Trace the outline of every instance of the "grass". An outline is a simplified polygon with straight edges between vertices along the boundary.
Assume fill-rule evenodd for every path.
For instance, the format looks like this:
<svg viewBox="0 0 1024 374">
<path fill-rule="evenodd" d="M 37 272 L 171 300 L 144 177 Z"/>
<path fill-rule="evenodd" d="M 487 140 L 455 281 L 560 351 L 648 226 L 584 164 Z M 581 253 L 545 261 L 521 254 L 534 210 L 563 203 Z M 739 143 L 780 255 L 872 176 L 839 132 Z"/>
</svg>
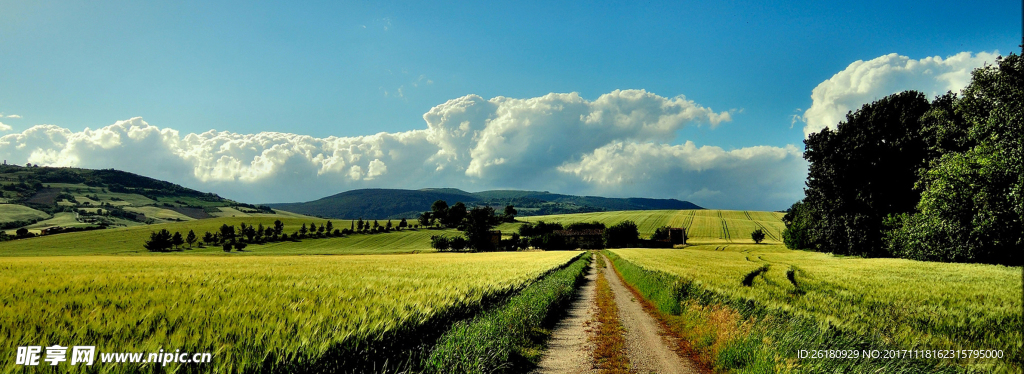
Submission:
<svg viewBox="0 0 1024 374">
<path fill-rule="evenodd" d="M 9 241 L 0 243 L 0 256 L 107 255 L 143 255 L 174 256 L 176 253 L 150 254 L 142 246 L 152 232 L 162 229 L 185 234 L 191 229 L 201 238 L 205 232 L 218 232 L 219 227 L 224 224 L 239 227 L 241 222 L 253 226 L 261 223 L 266 227 L 272 227 L 275 220 L 281 220 L 285 226 L 284 232 L 290 235 L 303 224 L 325 224 L 327 220 L 316 218 L 293 218 L 275 215 L 256 217 L 233 217 L 208 219 L 72 233 Z M 356 234 L 341 238 L 319 239 L 305 239 L 299 242 L 290 241 L 248 246 L 245 253 L 224 254 L 219 247 L 188 250 L 188 254 L 200 254 L 241 256 L 250 255 L 314 254 L 378 254 L 434 251 L 430 246 L 430 236 L 442 233 L 455 234 L 455 230 L 437 230 L 419 229 L 376 234 Z M 349 228 L 352 221 L 342 220 L 330 220 L 337 229 Z"/>
<path fill-rule="evenodd" d="M 213 367 L 202 370 L 220 372 L 289 371 L 298 368 L 328 372 L 387 357 L 374 348 L 377 343 L 416 340 L 425 325 L 433 329 L 481 308 L 487 299 L 509 294 L 579 255 L 574 252 L 341 256 L 228 257 L 191 256 L 137 257 L 116 256 L 0 258 L 0 352 L 15 352 L 17 345 L 94 344 L 99 352 L 153 352 L 163 349 L 213 353 Z M 124 364 L 102 366 L 105 373 L 162 371 L 157 365 L 138 366 Z M 13 359 L 3 361 L 0 371 L 15 371 Z M 83 370 L 83 366 L 62 366 L 61 371 Z"/>
<path fill-rule="evenodd" d="M 424 364 L 426 373 L 474 373 L 523 372 L 534 366 L 539 358 L 536 347 L 548 336 L 537 331 L 545 326 L 553 325 L 553 317 L 558 316 L 560 310 L 568 304 L 583 279 L 591 257 L 590 253 L 581 255 L 577 252 L 569 252 L 580 256 L 568 266 L 552 273 L 525 288 L 503 305 L 469 320 L 458 322 L 439 339 Z"/>
<path fill-rule="evenodd" d="M 154 218 L 164 220 L 179 220 L 186 221 L 193 220 L 193 218 L 173 210 L 163 208 L 154 206 L 143 206 L 141 207 L 126 207 L 125 210 L 132 212 L 145 214 L 146 218 Z"/>
<path fill-rule="evenodd" d="M 20 221 L 26 221 L 40 219 L 45 219 L 50 217 L 50 215 L 44 212 L 21 205 L 11 204 L 0 204 L 0 223 Z"/>
<path fill-rule="evenodd" d="M 896 370 L 902 365 L 920 370 L 960 370 L 966 368 L 999 372 L 1019 372 L 1022 359 L 1021 268 L 992 265 L 932 263 L 897 259 L 865 259 L 789 250 L 777 245 L 706 245 L 673 250 L 651 249 L 618 249 L 610 251 L 623 277 L 667 314 L 681 316 L 684 335 L 703 349 L 712 365 L 741 372 L 767 367 L 785 371 L 789 368 L 816 371 Z M 797 361 L 796 350 L 845 347 L 884 347 L 902 349 L 1004 349 L 1006 360 L 843 360 Z M 951 363 L 960 364 L 959 369 L 944 366 Z"/>
<path fill-rule="evenodd" d="M 599 273 L 596 280 L 596 295 L 595 299 L 597 306 L 596 319 L 598 323 L 598 330 L 592 337 L 594 344 L 593 356 L 596 368 L 602 373 L 629 373 L 630 366 L 625 347 L 625 330 L 618 317 L 618 310 L 614 299 L 614 295 L 603 273 Z M 605 268 L 606 264 L 602 256 L 597 256 L 598 268 Z"/>
<path fill-rule="evenodd" d="M 649 237 L 659 227 L 666 226 L 687 228 L 687 233 L 693 243 L 709 242 L 744 243 L 754 244 L 749 234 L 759 227 L 766 232 L 766 243 L 781 243 L 781 231 L 785 228 L 781 219 L 784 214 L 773 212 L 705 210 L 654 210 L 652 211 L 620 211 L 541 216 L 521 217 L 516 219 L 525 222 L 537 222 L 560 223 L 564 225 L 571 223 L 598 221 L 610 226 L 626 220 L 631 220 L 635 222 L 642 237 Z"/>
</svg>

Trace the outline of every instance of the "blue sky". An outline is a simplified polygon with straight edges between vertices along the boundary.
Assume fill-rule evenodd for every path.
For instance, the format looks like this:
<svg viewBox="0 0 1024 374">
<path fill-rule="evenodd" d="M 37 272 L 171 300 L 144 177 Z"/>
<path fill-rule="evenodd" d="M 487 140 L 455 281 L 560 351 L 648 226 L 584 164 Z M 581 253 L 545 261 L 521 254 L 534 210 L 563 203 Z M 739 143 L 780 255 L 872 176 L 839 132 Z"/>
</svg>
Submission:
<svg viewBox="0 0 1024 374">
<path fill-rule="evenodd" d="M 719 147 L 726 151 L 762 146 L 802 148 L 806 118 L 794 124 L 793 115 L 812 106 L 811 91 L 858 60 L 869 61 L 893 53 L 914 60 L 968 53 L 1019 53 L 1022 11 L 1019 1 L 994 1 L 978 3 L 873 1 L 841 2 L 648 2 L 637 4 L 629 2 L 379 3 L 323 3 L 295 4 L 236 2 L 36 2 L 0 1 L 0 109 L 10 133 L 23 133 L 35 125 L 50 124 L 75 133 L 138 117 L 158 128 L 198 134 L 212 129 L 246 135 L 270 131 L 325 138 L 425 130 L 424 113 L 452 99 L 478 94 L 484 101 L 499 96 L 520 99 L 538 98 L 548 94 L 577 92 L 583 100 L 594 101 L 615 90 L 641 89 L 667 99 L 682 95 L 701 107 L 731 116 L 714 127 L 698 117 L 654 138 L 621 137 L 620 141 Z M 194 170 L 177 182 L 204 188 L 233 189 L 230 178 L 204 179 Z M 582 188 L 571 181 L 544 187 L 571 189 L 563 192 L 629 194 L 629 189 Z M 520 187 L 478 175 L 466 188 Z M 49 163 L 94 167 L 102 166 L 82 157 Z M 374 183 L 338 187 L 383 186 L 417 188 L 425 186 L 391 186 L 379 179 Z M 586 152 L 568 155 L 565 163 L 581 162 Z M 0 152 L 17 160 L 18 156 L 0 142 Z M 668 193 L 653 193 L 659 197 L 687 197 Z"/>
</svg>

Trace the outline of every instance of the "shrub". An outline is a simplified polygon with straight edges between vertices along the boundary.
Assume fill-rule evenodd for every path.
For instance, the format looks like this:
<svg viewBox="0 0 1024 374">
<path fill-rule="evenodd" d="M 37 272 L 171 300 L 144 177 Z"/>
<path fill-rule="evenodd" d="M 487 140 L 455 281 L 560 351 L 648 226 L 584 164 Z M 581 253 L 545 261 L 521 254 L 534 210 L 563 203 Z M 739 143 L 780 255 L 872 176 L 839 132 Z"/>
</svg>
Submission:
<svg viewBox="0 0 1024 374">
<path fill-rule="evenodd" d="M 638 241 L 639 235 L 637 226 L 634 221 L 626 220 L 612 226 L 605 230 L 605 242 L 607 248 L 621 248 L 633 245 Z"/>
<path fill-rule="evenodd" d="M 758 228 L 752 232 L 751 235 L 752 240 L 757 244 L 761 243 L 765 238 L 765 234 L 761 228 Z"/>
<path fill-rule="evenodd" d="M 454 251 L 461 251 L 467 248 L 468 242 L 463 236 L 458 236 L 450 240 L 451 249 Z"/>
<path fill-rule="evenodd" d="M 451 242 L 449 238 L 445 236 L 441 235 L 432 235 L 431 238 L 431 247 L 439 251 L 448 251 L 451 247 Z"/>
<path fill-rule="evenodd" d="M 232 249 L 232 244 L 227 242 L 223 244 L 222 248 L 224 252 L 230 252 Z"/>
</svg>

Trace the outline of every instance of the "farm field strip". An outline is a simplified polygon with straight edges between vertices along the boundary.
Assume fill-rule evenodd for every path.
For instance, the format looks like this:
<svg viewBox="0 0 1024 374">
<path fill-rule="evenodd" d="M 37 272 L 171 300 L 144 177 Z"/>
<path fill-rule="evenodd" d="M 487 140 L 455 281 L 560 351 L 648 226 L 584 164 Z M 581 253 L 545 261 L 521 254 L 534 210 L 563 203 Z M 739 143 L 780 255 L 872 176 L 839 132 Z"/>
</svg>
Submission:
<svg viewBox="0 0 1024 374">
<path fill-rule="evenodd" d="M 895 259 L 873 259 L 838 257 L 823 253 L 788 250 L 782 245 L 733 245 L 725 246 L 701 245 L 680 249 L 616 249 L 611 251 L 626 260 L 643 268 L 665 272 L 694 282 L 704 289 L 739 300 L 751 300 L 767 308 L 807 316 L 864 336 L 876 334 L 904 349 L 1005 349 L 1009 357 L 1021 357 L 1022 324 L 1020 291 L 1022 287 L 1021 268 L 993 265 L 937 263 Z M 742 284 L 749 277 L 749 287 Z"/>
<path fill-rule="evenodd" d="M 242 223 L 272 227 L 275 220 L 281 220 L 285 226 L 284 232 L 290 234 L 298 230 L 302 224 L 325 224 L 328 220 L 317 218 L 296 218 L 278 215 L 255 217 L 234 217 L 207 219 L 142 226 L 53 235 L 27 239 L 0 242 L 0 256 L 100 255 L 107 254 L 149 254 L 142 246 L 152 232 L 164 229 L 184 235 L 191 229 L 200 237 L 206 232 L 216 233 L 221 225 L 225 224 L 237 227 Z M 375 253 L 379 254 L 394 253 L 406 253 L 414 251 L 431 251 L 429 237 L 441 233 L 453 233 L 455 230 L 434 230 L 423 229 L 375 234 L 356 234 L 341 238 L 304 239 L 300 242 L 288 241 L 248 246 L 246 254 L 294 254 Z M 219 248 L 208 247 L 204 249 L 194 249 L 187 252 L 191 254 L 224 254 Z M 336 229 L 351 228 L 352 220 L 331 220 Z M 387 221 L 379 221 L 383 225 Z"/>
<path fill-rule="evenodd" d="M 0 350 L 13 353 L 18 345 L 89 344 L 104 352 L 154 351 L 170 347 L 189 352 L 213 352 L 215 371 L 255 371 L 269 358 L 278 362 L 307 363 L 318 361 L 338 347 L 350 347 L 479 305 L 486 297 L 512 292 L 577 256 L 579 252 L 533 252 L 523 253 L 320 256 L 209 257 L 180 255 L 171 257 L 129 257 L 117 256 L 0 258 Z M 112 367 L 112 372 L 132 372 L 138 369 L 129 365 Z M 14 371 L 13 361 L 7 361 L 2 371 Z"/>
<path fill-rule="evenodd" d="M 743 211 L 749 221 L 753 222 L 756 226 L 762 230 L 766 235 L 774 241 L 781 241 L 781 232 L 779 236 L 775 235 L 772 230 L 767 227 L 762 223 L 754 219 L 748 211 Z"/>
<path fill-rule="evenodd" d="M 708 240 L 719 240 L 727 237 L 736 242 L 748 242 L 750 233 L 758 227 L 763 227 L 778 237 L 784 227 L 779 213 L 769 212 L 755 212 L 749 219 L 744 211 L 699 210 L 663 210 L 661 211 L 622 211 L 522 217 L 518 220 L 529 222 L 546 221 L 544 222 L 567 224 L 575 222 L 583 222 L 598 221 L 610 226 L 626 220 L 631 220 L 635 222 L 642 237 L 649 237 L 659 226 L 686 227 L 688 236 L 699 241 Z M 750 219 L 756 219 L 756 223 Z"/>
</svg>

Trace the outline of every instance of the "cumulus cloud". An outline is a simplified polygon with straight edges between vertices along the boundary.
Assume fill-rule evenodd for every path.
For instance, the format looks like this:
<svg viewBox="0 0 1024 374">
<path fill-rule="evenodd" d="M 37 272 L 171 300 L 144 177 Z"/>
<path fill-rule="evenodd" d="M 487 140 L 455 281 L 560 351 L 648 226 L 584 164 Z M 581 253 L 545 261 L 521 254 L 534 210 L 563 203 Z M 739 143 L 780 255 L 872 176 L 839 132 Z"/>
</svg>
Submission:
<svg viewBox="0 0 1024 374">
<path fill-rule="evenodd" d="M 22 116 L 15 114 L 11 114 L 13 115 L 8 115 L 5 117 L 9 118 L 13 118 L 18 119 L 22 118 Z"/>
<path fill-rule="evenodd" d="M 467 95 L 434 107 L 424 115 L 425 129 L 354 137 L 320 137 L 274 132 L 247 134 L 218 131 L 183 134 L 173 129 L 156 127 L 136 118 L 78 132 L 52 125 L 43 125 L 0 137 L 0 157 L 17 163 L 121 169 L 171 181 L 246 202 L 277 202 L 310 200 L 349 189 L 375 187 L 408 188 L 451 186 L 473 191 L 494 188 L 537 189 L 579 194 L 598 194 L 686 199 L 709 207 L 755 209 L 782 209 L 797 199 L 806 168 L 796 147 L 756 147 L 728 150 L 710 146 L 698 147 L 691 143 L 671 145 L 678 131 L 685 126 L 716 126 L 731 120 L 729 112 L 717 112 L 681 97 L 663 97 L 639 89 L 611 92 L 591 101 L 571 92 L 524 99 L 498 97 L 487 100 L 477 95 Z"/>
<path fill-rule="evenodd" d="M 596 149 L 576 162 L 567 163 L 559 167 L 560 171 L 576 176 L 582 181 L 591 184 L 590 189 L 602 193 L 619 195 L 629 192 L 644 196 L 672 191 L 677 196 L 688 201 L 717 201 L 728 199 L 731 207 L 756 207 L 769 210 L 772 202 L 792 202 L 801 198 L 803 182 L 806 172 L 806 164 L 799 149 L 791 144 L 784 147 L 758 146 L 726 151 L 720 147 L 710 146 L 697 147 L 694 143 L 688 141 L 681 145 L 614 142 Z"/>
<path fill-rule="evenodd" d="M 998 51 L 992 53 L 984 52 L 973 54 L 969 52 L 962 52 L 944 59 L 937 56 L 917 60 L 893 53 L 867 61 L 858 60 L 814 88 L 811 95 L 812 105 L 806 110 L 801 118 L 805 122 L 804 131 L 806 137 L 827 127 L 833 127 L 843 120 L 848 112 L 857 110 L 864 104 L 880 99 L 888 95 L 906 90 L 918 90 L 932 97 L 949 91 L 958 92 L 970 82 L 972 70 L 982 66 L 986 63 L 992 64 L 999 55 Z"/>
<path fill-rule="evenodd" d="M 1 122 L 0 123 L 0 132 L 12 131 L 12 127 Z"/>
</svg>

